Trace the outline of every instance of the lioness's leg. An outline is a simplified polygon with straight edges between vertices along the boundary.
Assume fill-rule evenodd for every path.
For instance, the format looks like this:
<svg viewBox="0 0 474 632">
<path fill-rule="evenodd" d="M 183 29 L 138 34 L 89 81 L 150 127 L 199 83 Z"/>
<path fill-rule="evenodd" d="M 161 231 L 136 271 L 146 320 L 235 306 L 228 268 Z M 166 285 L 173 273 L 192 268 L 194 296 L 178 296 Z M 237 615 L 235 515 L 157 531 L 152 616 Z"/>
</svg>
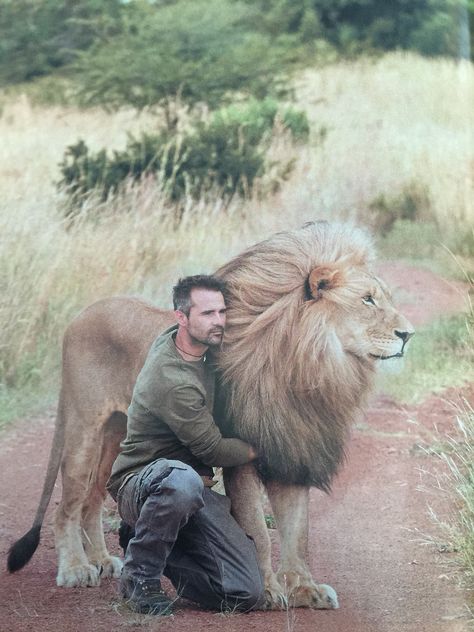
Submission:
<svg viewBox="0 0 474 632">
<path fill-rule="evenodd" d="M 309 488 L 295 485 L 286 485 L 275 482 L 271 482 L 266 485 L 269 497 L 280 534 L 281 544 L 281 558 L 278 579 L 287 592 L 289 605 L 294 607 L 337 608 L 338 604 L 336 592 L 328 585 L 318 585 L 313 581 L 307 561 L 308 545 L 308 512 Z"/>
<path fill-rule="evenodd" d="M 94 566 L 102 570 L 102 577 L 120 577 L 122 562 L 118 557 L 109 555 L 105 543 L 102 519 L 103 502 L 106 495 L 106 483 L 110 475 L 112 465 L 119 451 L 120 443 L 125 434 L 126 428 L 126 415 L 121 413 L 114 413 L 108 421 L 103 436 L 103 443 L 100 457 L 94 481 L 91 482 L 91 488 L 82 508 L 82 530 L 84 547 L 90 563 Z"/>
<path fill-rule="evenodd" d="M 262 499 L 262 490 L 261 485 L 253 465 L 248 464 L 237 467 L 224 469 L 224 476 L 226 492 L 231 499 L 232 513 L 239 524 L 249 536 L 253 538 L 256 546 L 259 565 L 264 584 L 267 608 L 278 608 L 285 607 L 286 603 L 283 591 L 272 568 L 271 559 L 271 543 L 265 521 Z"/>
</svg>

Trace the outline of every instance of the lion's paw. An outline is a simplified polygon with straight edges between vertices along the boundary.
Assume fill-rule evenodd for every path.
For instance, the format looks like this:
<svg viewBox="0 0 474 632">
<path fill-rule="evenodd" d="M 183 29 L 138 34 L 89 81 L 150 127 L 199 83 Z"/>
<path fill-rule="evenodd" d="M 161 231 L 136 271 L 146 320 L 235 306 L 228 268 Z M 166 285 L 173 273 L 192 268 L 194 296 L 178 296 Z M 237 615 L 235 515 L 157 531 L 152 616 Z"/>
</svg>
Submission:
<svg viewBox="0 0 474 632">
<path fill-rule="evenodd" d="M 303 584 L 293 590 L 288 599 L 290 605 L 296 607 L 308 607 L 316 609 L 337 609 L 339 606 L 337 594 L 335 590 L 331 586 L 323 584 L 318 585 L 313 582 L 307 585 Z"/>
<path fill-rule="evenodd" d="M 79 587 L 98 586 L 100 583 L 101 568 L 91 564 L 80 564 L 61 568 L 58 570 L 58 574 L 56 580 L 57 585 L 61 587 Z"/>
<path fill-rule="evenodd" d="M 329 610 L 339 608 L 339 604 L 336 591 L 332 587 L 325 584 L 316 584 L 312 581 L 307 583 L 302 583 L 291 591 L 288 597 L 288 603 L 295 608 L 310 608 L 327 609 Z"/>
<path fill-rule="evenodd" d="M 323 584 L 317 585 L 306 571 L 287 570 L 278 572 L 278 580 L 283 587 L 284 585 L 288 599 L 288 604 L 292 607 L 306 607 L 318 609 L 336 609 L 339 607 L 337 593 L 331 586 Z"/>
<path fill-rule="evenodd" d="M 92 563 L 100 569 L 102 569 L 101 576 L 105 578 L 119 578 L 121 574 L 123 563 L 121 559 L 115 556 L 108 556 L 98 562 L 94 562 Z"/>
<path fill-rule="evenodd" d="M 288 606 L 287 598 L 282 587 L 274 576 L 267 579 L 264 583 L 264 588 L 265 600 L 264 609 L 269 610 L 285 610 Z"/>
</svg>

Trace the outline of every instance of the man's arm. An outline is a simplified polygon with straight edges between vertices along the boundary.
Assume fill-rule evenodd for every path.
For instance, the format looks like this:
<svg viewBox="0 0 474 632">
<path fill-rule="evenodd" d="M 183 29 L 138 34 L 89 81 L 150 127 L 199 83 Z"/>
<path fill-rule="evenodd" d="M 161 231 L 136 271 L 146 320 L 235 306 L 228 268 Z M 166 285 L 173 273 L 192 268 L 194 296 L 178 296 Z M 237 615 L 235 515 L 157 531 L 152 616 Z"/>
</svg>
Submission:
<svg viewBox="0 0 474 632">
<path fill-rule="evenodd" d="M 206 405 L 202 395 L 196 387 L 185 385 L 177 385 L 168 392 L 165 403 L 160 409 L 160 416 L 186 447 L 205 464 L 211 466 L 232 466 L 241 465 L 256 458 L 257 454 L 252 446 L 246 442 L 236 438 L 224 438 L 214 420 Z"/>
</svg>

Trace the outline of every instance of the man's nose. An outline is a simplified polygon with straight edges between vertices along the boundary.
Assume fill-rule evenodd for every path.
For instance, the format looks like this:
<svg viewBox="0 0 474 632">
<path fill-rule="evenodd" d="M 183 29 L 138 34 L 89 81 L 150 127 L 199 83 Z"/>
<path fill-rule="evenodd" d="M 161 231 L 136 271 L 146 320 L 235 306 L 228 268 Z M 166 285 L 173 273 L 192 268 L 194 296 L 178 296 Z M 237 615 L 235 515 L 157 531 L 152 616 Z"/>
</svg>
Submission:
<svg viewBox="0 0 474 632">
<path fill-rule="evenodd" d="M 220 312 L 215 315 L 215 319 L 214 320 L 216 325 L 223 326 L 225 325 L 226 317 L 225 313 L 220 313 Z"/>
</svg>

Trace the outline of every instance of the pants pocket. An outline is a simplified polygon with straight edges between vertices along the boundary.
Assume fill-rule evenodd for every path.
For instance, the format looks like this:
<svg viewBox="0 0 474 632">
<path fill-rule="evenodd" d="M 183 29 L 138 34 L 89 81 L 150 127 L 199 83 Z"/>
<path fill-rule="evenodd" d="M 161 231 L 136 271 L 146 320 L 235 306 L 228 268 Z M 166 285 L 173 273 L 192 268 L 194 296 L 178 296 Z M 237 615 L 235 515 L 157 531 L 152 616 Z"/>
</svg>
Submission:
<svg viewBox="0 0 474 632">
<path fill-rule="evenodd" d="M 136 500 L 137 479 L 139 475 L 134 475 L 125 481 L 119 489 L 117 495 L 117 504 L 119 513 L 121 517 L 129 526 L 134 527 L 139 515 L 139 512 Z"/>
</svg>

